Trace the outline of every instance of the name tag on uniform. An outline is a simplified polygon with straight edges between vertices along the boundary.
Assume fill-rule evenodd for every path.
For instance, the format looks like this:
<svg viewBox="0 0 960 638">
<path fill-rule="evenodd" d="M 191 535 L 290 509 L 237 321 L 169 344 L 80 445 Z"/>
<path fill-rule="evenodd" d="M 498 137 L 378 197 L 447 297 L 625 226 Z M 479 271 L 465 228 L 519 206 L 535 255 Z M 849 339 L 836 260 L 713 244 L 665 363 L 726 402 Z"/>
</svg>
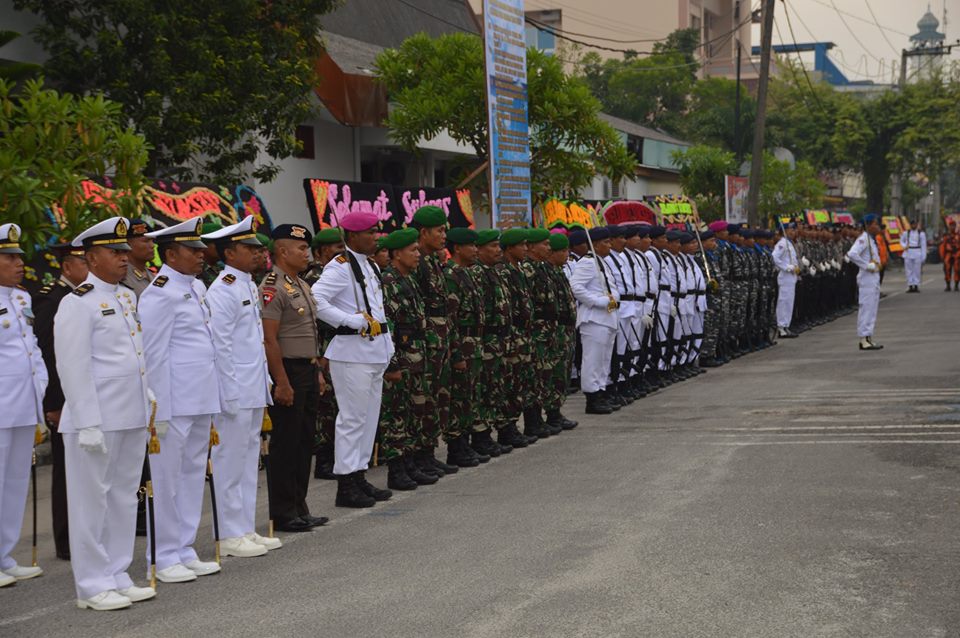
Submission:
<svg viewBox="0 0 960 638">
<path fill-rule="evenodd" d="M 8 309 L 4 307 L 0 307 L 0 315 L 2 315 L 7 314 L 8 310 Z"/>
<path fill-rule="evenodd" d="M 251 304 L 251 300 L 247 299 L 248 300 L 244 300 L 242 303 L 243 306 L 247 306 Z"/>
<path fill-rule="evenodd" d="M 116 313 L 115 309 L 109 308 L 111 309 L 102 310 L 102 315 L 104 316 L 108 316 L 113 315 Z"/>
<path fill-rule="evenodd" d="M 291 298 L 297 298 L 301 296 L 299 292 L 291 294 Z"/>
<path fill-rule="evenodd" d="M 192 297 L 193 296 L 189 293 L 185 293 L 183 296 L 184 299 L 187 300 L 191 299 Z"/>
</svg>

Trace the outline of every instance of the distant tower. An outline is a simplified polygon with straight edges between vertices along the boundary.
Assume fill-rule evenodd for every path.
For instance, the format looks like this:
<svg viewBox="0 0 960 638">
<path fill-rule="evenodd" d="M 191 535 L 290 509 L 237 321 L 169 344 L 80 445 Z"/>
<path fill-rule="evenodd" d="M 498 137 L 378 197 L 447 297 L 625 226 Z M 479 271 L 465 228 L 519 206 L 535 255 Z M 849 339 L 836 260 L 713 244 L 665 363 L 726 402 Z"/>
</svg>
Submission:
<svg viewBox="0 0 960 638">
<path fill-rule="evenodd" d="M 912 51 L 929 51 L 909 58 L 911 62 L 908 75 L 911 80 L 915 80 L 930 76 L 936 70 L 942 68 L 945 57 L 945 52 L 942 48 L 943 43 L 946 38 L 945 34 L 938 31 L 940 23 L 931 11 L 928 3 L 928 10 L 917 23 L 918 32 L 909 38 L 913 44 Z"/>
</svg>

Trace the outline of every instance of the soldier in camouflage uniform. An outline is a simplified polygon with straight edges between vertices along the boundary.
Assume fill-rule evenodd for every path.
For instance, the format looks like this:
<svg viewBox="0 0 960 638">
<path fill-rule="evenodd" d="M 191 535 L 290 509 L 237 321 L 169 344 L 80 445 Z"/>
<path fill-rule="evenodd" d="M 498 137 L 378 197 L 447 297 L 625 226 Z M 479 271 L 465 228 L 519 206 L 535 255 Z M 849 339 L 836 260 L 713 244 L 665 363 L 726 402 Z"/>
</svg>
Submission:
<svg viewBox="0 0 960 638">
<path fill-rule="evenodd" d="M 413 490 L 419 485 L 434 484 L 439 478 L 421 473 L 412 460 L 420 442 L 418 422 L 422 417 L 426 399 L 424 392 L 424 363 L 426 318 L 424 304 L 412 274 L 420 260 L 417 230 L 409 228 L 391 233 L 384 242 L 392 257 L 391 264 L 382 273 L 384 292 L 384 307 L 396 349 L 385 374 L 380 419 L 380 454 L 388 463 L 388 488 L 400 490 Z"/>
<path fill-rule="evenodd" d="M 544 406 L 549 426 L 568 430 L 576 427 L 578 423 L 564 416 L 561 409 L 566 397 L 575 346 L 576 304 L 569 282 L 563 270 L 569 259 L 569 240 L 564 234 L 552 233 L 549 239 L 550 252 L 546 274 L 554 287 L 557 310 L 555 332 L 550 357 L 552 366 L 545 392 Z"/>
<path fill-rule="evenodd" d="M 512 446 L 500 444 L 491 437 L 492 431 L 502 429 L 506 424 L 502 416 L 502 406 L 507 402 L 506 377 L 507 342 L 512 328 L 512 305 L 506 285 L 501 276 L 499 265 L 501 261 L 500 231 L 493 229 L 479 231 L 476 243 L 478 250 L 478 261 L 471 269 L 475 277 L 483 304 L 483 323 L 482 366 L 478 381 L 478 399 L 470 445 L 479 456 L 497 456 L 512 451 Z"/>
<path fill-rule="evenodd" d="M 730 299 L 731 331 L 729 335 L 730 350 L 731 356 L 738 357 L 746 352 L 745 342 L 746 308 L 748 297 L 746 253 L 742 245 L 743 240 L 740 231 L 739 225 L 730 225 L 728 229 L 731 263 L 731 294 Z"/>
<path fill-rule="evenodd" d="M 531 357 L 528 371 L 531 377 L 528 398 L 524 408 L 524 431 L 541 438 L 559 434 L 563 429 L 560 424 L 549 425 L 543 420 L 542 410 L 546 403 L 548 389 L 551 385 L 557 349 L 555 343 L 558 337 L 556 324 L 558 308 L 557 292 L 551 276 L 552 267 L 547 261 L 550 255 L 550 232 L 543 228 L 532 228 L 527 230 L 527 259 L 521 262 L 533 308 L 531 319 Z"/>
<path fill-rule="evenodd" d="M 510 335 L 506 340 L 505 364 L 506 368 L 505 375 L 512 383 L 502 408 L 502 425 L 498 432 L 498 439 L 501 444 L 517 447 L 524 447 L 542 437 L 536 434 L 530 422 L 525 421 L 525 432 L 521 435 L 516 426 L 518 420 L 531 397 L 531 387 L 537 380 L 530 370 L 532 344 L 531 339 L 531 326 L 533 307 L 527 277 L 522 266 L 527 254 L 527 229 L 511 228 L 502 233 L 500 241 L 504 254 L 504 261 L 497 267 L 505 284 L 511 303 L 512 318 Z"/>
<path fill-rule="evenodd" d="M 714 284 L 708 281 L 707 290 L 707 308 L 704 318 L 704 335 L 700 353 L 699 364 L 705 368 L 720 366 L 719 346 L 721 342 L 722 304 L 722 290 L 727 284 L 725 276 L 720 267 L 720 254 L 713 229 L 700 234 L 703 250 L 697 257 L 705 274 L 708 266 Z"/>
<path fill-rule="evenodd" d="M 204 251 L 204 265 L 199 277 L 203 282 L 206 288 L 210 287 L 214 281 L 216 281 L 224 267 L 213 244 L 209 244 Z M 224 228 L 218 221 L 209 221 L 202 224 L 201 234 L 208 234 Z"/>
<path fill-rule="evenodd" d="M 451 327 L 451 356 L 450 405 L 448 427 L 444 435 L 448 451 L 447 463 L 461 467 L 473 467 L 490 459 L 488 455 L 479 456 L 469 445 L 469 437 L 477 417 L 476 410 L 479 388 L 478 382 L 483 364 L 483 349 L 484 303 L 475 275 L 471 269 L 477 262 L 477 232 L 468 228 L 451 228 L 447 234 L 447 247 L 451 256 L 443 266 L 448 297 L 453 305 L 450 315 Z"/>
<path fill-rule="evenodd" d="M 335 480 L 333 472 L 334 458 L 334 437 L 336 417 L 338 409 L 328 366 L 321 360 L 321 372 L 326 386 L 319 396 L 317 412 L 317 431 L 315 457 L 314 477 L 318 479 Z M 303 278 L 311 287 L 319 278 L 325 265 L 344 250 L 344 246 L 342 232 L 337 228 L 324 228 L 314 236 L 311 245 L 314 261 L 313 266 Z M 337 330 L 318 318 L 317 325 L 320 352 L 325 352 Z"/>
<path fill-rule="evenodd" d="M 425 392 L 427 399 L 420 435 L 421 444 L 415 458 L 416 463 L 422 472 L 440 477 L 457 472 L 459 468 L 439 461 L 434 454 L 441 434 L 447 431 L 448 425 L 450 390 L 450 337 L 451 327 L 449 319 L 450 307 L 441 257 L 445 247 L 447 218 L 441 208 L 434 206 L 425 206 L 416 211 L 413 218 L 413 227 L 419 230 L 420 263 L 414 275 L 425 305 L 427 317 L 425 367 Z"/>
</svg>

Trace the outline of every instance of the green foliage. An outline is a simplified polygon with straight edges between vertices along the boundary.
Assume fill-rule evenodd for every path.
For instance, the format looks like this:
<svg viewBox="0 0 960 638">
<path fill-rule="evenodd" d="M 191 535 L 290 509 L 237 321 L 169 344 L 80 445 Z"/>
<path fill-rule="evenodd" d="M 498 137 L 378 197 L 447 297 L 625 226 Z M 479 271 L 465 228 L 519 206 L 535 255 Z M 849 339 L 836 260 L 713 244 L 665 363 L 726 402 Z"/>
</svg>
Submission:
<svg viewBox="0 0 960 638">
<path fill-rule="evenodd" d="M 803 160 L 796 161 L 796 167 L 792 168 L 789 162 L 779 160 L 770 153 L 765 152 L 763 158 L 762 179 L 758 204 L 758 212 L 761 219 L 765 219 L 782 214 L 796 214 L 807 208 L 818 208 L 822 206 L 826 188 L 813 165 Z"/>
<path fill-rule="evenodd" d="M 482 42 L 474 35 L 456 33 L 434 38 L 421 34 L 407 39 L 399 48 L 386 50 L 377 57 L 378 79 L 384 84 L 394 105 L 387 122 L 394 140 L 414 152 L 420 139 L 431 139 L 445 129 L 455 141 L 471 146 L 479 158 L 486 159 L 488 151 Z M 548 197 L 576 195 L 598 174 L 617 180 L 634 177 L 635 161 L 614 129 L 598 118 L 599 104 L 584 83 L 566 75 L 559 60 L 530 48 L 527 58 L 531 163 L 531 186 L 536 202 Z"/>
<path fill-rule="evenodd" d="M 46 75 L 65 90 L 77 94 L 99 91 L 123 105 L 124 112 L 151 143 L 150 170 L 152 174 L 169 173 L 181 179 L 201 179 L 224 183 L 242 182 L 249 174 L 260 180 L 274 179 L 280 167 L 274 162 L 263 159 L 263 153 L 276 161 L 296 153 L 295 127 L 312 113 L 311 91 L 318 79 L 312 63 L 319 50 L 319 17 L 337 4 L 337 0 L 288 0 L 268 2 L 253 0 L 171 0 L 161 3 L 144 0 L 89 2 L 85 0 L 14 0 L 15 8 L 31 10 L 44 20 L 34 35 L 47 51 Z"/>
<path fill-rule="evenodd" d="M 955 78 L 945 78 L 938 74 L 934 76 L 906 86 L 900 95 L 899 108 L 888 114 L 892 124 L 899 131 L 890 147 L 889 158 L 895 167 L 906 173 L 923 173 L 932 178 L 939 177 L 946 167 L 960 162 L 960 82 Z"/>
<path fill-rule="evenodd" d="M 681 186 L 684 194 L 695 199 L 702 219 L 709 221 L 722 218 L 725 212 L 724 194 L 725 190 L 725 176 L 738 174 L 734 153 L 721 148 L 705 145 L 698 145 L 686 149 L 673 152 L 672 159 L 679 166 Z"/>
<path fill-rule="evenodd" d="M 736 82 L 725 78 L 711 77 L 696 82 L 690 94 L 689 108 L 682 122 L 682 137 L 692 142 L 721 147 L 743 157 L 751 151 L 756 115 L 756 101 L 750 94 L 746 88 L 741 85 L 740 135 L 735 137 L 736 89 Z"/>
<path fill-rule="evenodd" d="M 16 223 L 23 228 L 23 248 L 31 254 L 34 245 L 44 246 L 51 237 L 68 239 L 98 220 L 116 214 L 132 216 L 136 213 L 149 148 L 142 137 L 126 124 L 120 105 L 105 99 L 101 94 L 77 98 L 44 88 L 41 81 L 28 81 L 14 96 L 12 84 L 0 79 L 0 219 Z M 88 176 L 104 176 L 109 173 L 121 193 L 109 203 L 94 203 L 84 198 L 81 184 Z M 52 209 L 58 210 L 59 223 L 55 224 L 46 212 Z"/>
</svg>

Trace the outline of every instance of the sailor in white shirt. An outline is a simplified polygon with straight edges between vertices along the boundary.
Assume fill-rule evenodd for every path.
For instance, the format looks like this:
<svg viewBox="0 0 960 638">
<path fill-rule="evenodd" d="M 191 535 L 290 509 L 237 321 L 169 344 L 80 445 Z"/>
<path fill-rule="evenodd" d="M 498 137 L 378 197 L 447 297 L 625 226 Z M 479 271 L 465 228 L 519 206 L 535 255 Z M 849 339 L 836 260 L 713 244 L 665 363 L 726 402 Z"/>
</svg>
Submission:
<svg viewBox="0 0 960 638">
<path fill-rule="evenodd" d="M 645 223 L 633 224 L 636 236 L 628 236 L 628 247 L 634 258 L 637 270 L 637 295 L 643 297 L 640 315 L 635 325 L 642 344 L 641 352 L 643 356 L 638 367 L 639 373 L 636 382 L 638 396 L 644 396 L 653 390 L 648 383 L 648 376 L 652 373 L 657 357 L 655 351 L 655 317 L 659 275 L 656 260 L 651 258 L 649 253 L 650 245 L 649 233 L 652 227 Z"/>
<path fill-rule="evenodd" d="M 184 582 L 221 571 L 218 563 L 200 561 L 193 547 L 202 511 L 207 455 L 211 440 L 212 418 L 221 412 L 222 400 L 214 338 L 210 327 L 211 311 L 205 298 L 206 288 L 196 277 L 202 270 L 205 244 L 199 239 L 203 220 L 198 218 L 146 234 L 154 239 L 163 265 L 149 286 L 140 296 L 138 308 L 142 324 L 149 383 L 157 398 L 157 430 L 161 440 L 161 452 L 149 457 L 155 497 L 156 523 L 157 578 L 163 582 Z"/>
<path fill-rule="evenodd" d="M 152 393 L 148 387 L 143 342 L 134 291 L 120 285 L 127 272 L 129 221 L 117 217 L 98 223 L 77 236 L 71 245 L 84 248 L 89 274 L 85 281 L 61 301 L 54 319 L 54 347 L 58 373 L 65 400 L 58 429 L 63 437 L 70 532 L 71 565 L 75 579 L 78 607 L 102 611 L 122 608 L 156 595 L 151 587 L 136 587 L 127 572 L 133 557 L 136 526 L 137 494 L 146 446 Z"/>
<path fill-rule="evenodd" d="M 881 232 L 878 215 L 868 214 L 863 218 L 864 231 L 856 240 L 846 256 L 847 260 L 860 268 L 857 278 L 859 294 L 858 300 L 859 304 L 857 324 L 860 350 L 880 350 L 883 346 L 875 343 L 872 338 L 874 331 L 880 295 L 880 265 L 878 249 L 874 238 Z"/>
<path fill-rule="evenodd" d="M 619 295 L 612 270 L 604 259 L 611 253 L 610 231 L 602 226 L 588 230 L 597 257 L 589 253 L 576 264 L 571 282 L 571 289 L 578 303 L 577 324 L 582 339 L 582 357 L 580 377 L 581 388 L 587 400 L 586 414 L 610 414 L 614 409 L 613 404 L 606 399 L 604 392 L 608 379 L 619 322 Z"/>
<path fill-rule="evenodd" d="M 901 235 L 900 242 L 904 249 L 903 256 L 908 288 L 907 292 L 920 293 L 919 286 L 921 285 L 922 267 L 927 255 L 927 240 L 926 233 L 918 228 L 918 222 L 914 219 L 910 221 L 910 229 Z"/>
<path fill-rule="evenodd" d="M 572 278 L 574 270 L 578 262 L 582 260 L 587 251 L 587 236 L 585 230 L 578 226 L 570 231 L 568 238 L 570 243 L 569 260 L 563 267 L 563 271 L 569 283 Z M 579 329 L 575 329 L 575 345 L 574 356 L 571 368 L 571 379 L 573 384 L 579 385 L 580 370 L 582 357 L 582 343 Z M 579 302 L 574 302 L 579 306 Z"/>
<path fill-rule="evenodd" d="M 797 251 L 794 242 L 797 236 L 797 227 L 795 222 L 791 222 L 782 226 L 784 235 L 776 244 L 772 253 L 772 259 L 777 270 L 778 292 L 776 311 L 779 338 L 794 338 L 798 336 L 790 330 L 793 313 L 796 286 L 800 271 L 800 264 Z"/>
<path fill-rule="evenodd" d="M 19 286 L 25 271 L 19 242 L 21 230 L 15 223 L 0 224 L 0 407 L 0 533 L 0 587 L 41 575 L 42 569 L 35 566 L 19 566 L 11 554 L 19 538 L 27 498 L 35 432 L 38 425 L 44 421 L 42 403 L 48 380 L 48 376 L 34 332 L 31 296 Z"/>
<path fill-rule="evenodd" d="M 689 266 L 688 271 L 689 284 L 688 289 L 688 298 L 691 310 L 690 323 L 690 350 L 688 361 L 691 366 L 691 372 L 699 374 L 705 371 L 698 366 L 699 355 L 704 337 L 704 325 L 707 302 L 706 294 L 707 286 L 706 275 L 699 258 L 705 258 L 700 250 L 703 239 L 703 234 L 699 241 L 694 231 L 687 234 L 682 244 L 685 257 Z"/>
<path fill-rule="evenodd" d="M 684 337 L 681 313 L 681 304 L 685 296 L 684 283 L 681 279 L 682 266 L 678 260 L 682 230 L 667 230 L 664 235 L 664 247 L 660 253 L 663 260 L 661 268 L 661 297 L 659 310 L 661 322 L 661 330 L 660 339 L 663 346 L 664 355 L 661 361 L 661 369 L 668 372 L 672 381 L 682 377 L 677 365 L 682 352 Z"/>
<path fill-rule="evenodd" d="M 356 212 L 339 218 L 339 225 L 345 232 L 346 251 L 329 262 L 312 288 L 319 318 L 337 330 L 324 355 L 328 360 L 338 407 L 335 429 L 335 457 L 334 472 L 338 477 L 338 488 L 335 505 L 345 507 L 369 507 L 375 501 L 389 499 L 390 491 L 376 488 L 366 481 L 365 472 L 368 467 L 376 434 L 382 397 L 383 376 L 394 351 L 393 341 L 388 331 L 379 270 L 369 257 L 376 251 L 375 231 L 379 220 L 375 214 Z"/>
<path fill-rule="evenodd" d="M 218 370 L 224 397 L 222 412 L 214 418 L 221 442 L 210 451 L 218 493 L 217 503 L 222 554 L 243 557 L 259 556 L 282 545 L 279 539 L 260 536 L 255 530 L 255 518 L 261 431 L 265 406 L 272 404 L 258 289 L 250 273 L 260 267 L 262 258 L 261 244 L 252 226 L 254 218 L 250 215 L 239 222 L 202 236 L 202 240 L 213 243 L 225 268 L 205 294 L 211 313 L 210 326 L 217 355 Z"/>
<path fill-rule="evenodd" d="M 626 246 L 625 227 L 617 225 L 607 226 L 611 236 L 611 252 L 604 259 L 613 274 L 619 294 L 619 328 L 615 341 L 615 355 L 617 364 L 611 374 L 611 393 L 622 399 L 621 403 L 630 404 L 635 398 L 627 385 L 632 372 L 632 365 L 640 344 L 632 325 L 639 312 L 639 305 L 634 291 L 635 279 L 633 269 L 624 252 Z"/>
</svg>

